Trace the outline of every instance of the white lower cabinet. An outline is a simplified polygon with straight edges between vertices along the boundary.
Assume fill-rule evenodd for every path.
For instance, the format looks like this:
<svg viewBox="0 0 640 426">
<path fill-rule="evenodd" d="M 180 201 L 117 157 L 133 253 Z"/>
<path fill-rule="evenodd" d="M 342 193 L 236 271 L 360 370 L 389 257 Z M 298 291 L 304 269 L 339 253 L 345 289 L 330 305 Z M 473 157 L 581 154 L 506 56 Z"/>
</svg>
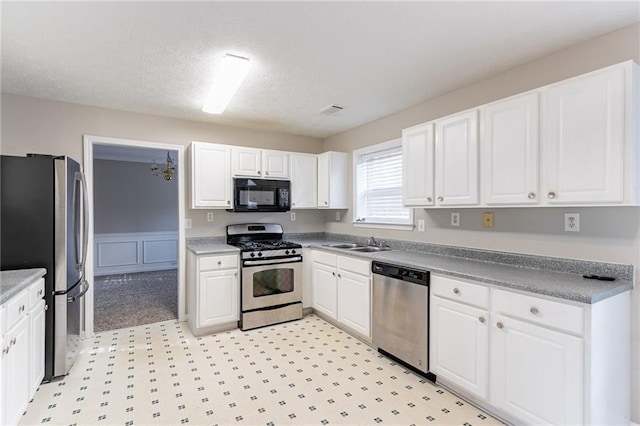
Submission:
<svg viewBox="0 0 640 426">
<path fill-rule="evenodd" d="M 198 256 L 190 252 L 188 256 L 187 291 L 187 320 L 194 335 L 199 335 L 225 328 L 235 328 L 239 319 L 240 307 L 240 293 L 238 263 L 238 255 L 204 255 Z"/>
<path fill-rule="evenodd" d="M 2 337 L 0 371 L 0 425 L 16 425 L 41 382 L 44 376 L 45 340 L 45 303 L 42 299 L 44 292 L 44 279 L 38 277 L 33 283 L 3 304 L 0 313 L 0 328 L 3 333 Z"/>
<path fill-rule="evenodd" d="M 443 384 L 465 395 L 514 424 L 628 424 L 630 415 L 629 364 L 630 354 L 630 292 L 625 292 L 593 304 L 586 304 L 524 294 L 486 287 L 481 284 L 432 274 L 431 279 L 430 320 L 430 369 Z"/>
<path fill-rule="evenodd" d="M 584 354 L 582 338 L 496 314 L 492 319 L 491 358 L 493 404 L 498 408 L 529 424 L 551 424 L 566 425 L 583 423 L 583 372 Z"/>
<path fill-rule="evenodd" d="M 312 279 L 313 295 L 313 309 L 368 339 L 371 337 L 371 262 L 346 256 L 341 256 L 327 252 L 314 250 L 312 254 L 313 262 Z"/>
</svg>

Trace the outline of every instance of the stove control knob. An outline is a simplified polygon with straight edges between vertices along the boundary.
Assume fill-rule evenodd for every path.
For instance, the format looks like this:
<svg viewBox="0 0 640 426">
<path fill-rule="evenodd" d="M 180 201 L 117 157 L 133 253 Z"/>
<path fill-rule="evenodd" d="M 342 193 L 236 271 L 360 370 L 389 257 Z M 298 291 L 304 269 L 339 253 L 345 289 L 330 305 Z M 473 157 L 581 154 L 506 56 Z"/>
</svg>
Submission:
<svg viewBox="0 0 640 426">
<path fill-rule="evenodd" d="M 255 253 L 251 252 L 253 253 L 250 253 L 250 255 L 252 258 L 255 257 Z"/>
<path fill-rule="evenodd" d="M 258 252 L 258 257 L 262 257 L 263 256 L 262 252 Z"/>
<path fill-rule="evenodd" d="M 285 253 L 285 255 L 289 255 L 290 251 L 289 253 L 289 250 L 286 250 Z"/>
<path fill-rule="evenodd" d="M 291 249 L 291 254 L 296 254 L 296 250 L 294 248 L 292 251 Z"/>
</svg>

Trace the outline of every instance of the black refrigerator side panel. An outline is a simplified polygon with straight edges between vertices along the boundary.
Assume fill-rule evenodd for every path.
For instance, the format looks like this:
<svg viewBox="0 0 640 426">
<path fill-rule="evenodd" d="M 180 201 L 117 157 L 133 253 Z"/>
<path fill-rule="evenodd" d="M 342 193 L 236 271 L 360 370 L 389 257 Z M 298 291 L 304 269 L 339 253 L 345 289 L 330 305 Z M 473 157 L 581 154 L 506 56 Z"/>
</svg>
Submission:
<svg viewBox="0 0 640 426">
<path fill-rule="evenodd" d="M 43 267 L 48 271 L 45 277 L 45 300 L 49 308 L 46 312 L 45 353 L 45 380 L 50 380 L 53 370 L 53 361 L 51 355 L 53 346 L 54 324 L 53 293 L 55 272 L 55 261 L 54 248 L 55 244 L 54 227 L 55 216 L 54 207 L 54 163 L 51 159 L 2 156 L 0 164 L 0 268 L 4 270 Z"/>
</svg>

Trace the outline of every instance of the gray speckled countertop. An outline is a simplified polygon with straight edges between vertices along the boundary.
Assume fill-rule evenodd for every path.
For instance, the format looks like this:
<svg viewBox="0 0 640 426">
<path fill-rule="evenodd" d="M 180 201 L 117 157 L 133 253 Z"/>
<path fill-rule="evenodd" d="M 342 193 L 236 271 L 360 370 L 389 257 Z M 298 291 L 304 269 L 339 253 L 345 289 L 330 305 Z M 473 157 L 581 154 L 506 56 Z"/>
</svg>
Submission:
<svg viewBox="0 0 640 426">
<path fill-rule="evenodd" d="M 0 271 L 0 304 L 3 304 L 17 294 L 27 287 L 37 279 L 46 275 L 46 269 L 42 268 L 36 268 L 32 269 Z"/>
<path fill-rule="evenodd" d="M 387 241 L 393 250 L 370 253 L 355 252 L 326 246 L 330 244 L 352 241 L 354 237 L 319 233 L 317 235 L 293 234 L 285 235 L 285 239 L 299 243 L 304 247 L 318 248 L 340 254 L 395 264 L 477 281 L 491 286 L 544 295 L 583 303 L 592 304 L 633 288 L 633 266 L 528 255 L 397 241 Z M 238 253 L 238 249 L 225 243 L 225 237 L 188 239 L 187 248 L 196 255 L 207 254 Z M 583 278 L 582 274 L 591 274 L 616 277 L 616 281 L 602 281 Z"/>
</svg>

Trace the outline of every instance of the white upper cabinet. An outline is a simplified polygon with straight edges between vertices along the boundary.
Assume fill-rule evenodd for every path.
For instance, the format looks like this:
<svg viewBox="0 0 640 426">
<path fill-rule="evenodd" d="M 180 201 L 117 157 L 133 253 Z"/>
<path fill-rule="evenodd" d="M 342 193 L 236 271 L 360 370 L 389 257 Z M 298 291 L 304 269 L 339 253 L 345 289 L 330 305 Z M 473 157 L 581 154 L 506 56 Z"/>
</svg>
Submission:
<svg viewBox="0 0 640 426">
<path fill-rule="evenodd" d="M 472 110 L 457 114 L 435 121 L 435 192 L 437 205 L 444 206 L 478 205 L 478 110 Z"/>
<path fill-rule="evenodd" d="M 434 123 L 426 123 L 403 130 L 402 135 L 403 170 L 403 204 L 408 207 L 421 206 L 432 206 L 434 202 Z"/>
<path fill-rule="evenodd" d="M 291 153 L 290 158 L 291 184 L 291 209 L 317 208 L 317 155 L 313 154 Z"/>
<path fill-rule="evenodd" d="M 625 72 L 631 72 L 630 67 L 616 66 L 598 72 L 592 73 L 550 86 L 546 92 L 544 147 L 545 155 L 544 159 L 546 182 L 544 197 L 549 204 L 615 204 L 624 202 L 625 109 Z"/>
<path fill-rule="evenodd" d="M 348 209 L 347 181 L 349 181 L 348 174 L 348 153 L 330 151 L 318 155 L 318 208 L 325 209 Z"/>
<path fill-rule="evenodd" d="M 289 155 L 287 152 L 271 150 L 266 150 L 244 147 L 233 147 L 232 152 L 233 176 L 258 177 L 269 179 L 285 179 L 289 178 Z"/>
<path fill-rule="evenodd" d="M 538 204 L 540 200 L 538 186 L 539 115 L 539 93 L 535 92 L 490 104 L 480 109 L 481 121 L 480 143 L 481 147 L 481 182 L 483 203 L 490 205 L 513 205 Z"/>
<path fill-rule="evenodd" d="M 219 208 L 232 208 L 231 150 L 229 146 L 199 142 L 191 142 L 191 208 L 206 208 L 210 209 Z"/>
</svg>

